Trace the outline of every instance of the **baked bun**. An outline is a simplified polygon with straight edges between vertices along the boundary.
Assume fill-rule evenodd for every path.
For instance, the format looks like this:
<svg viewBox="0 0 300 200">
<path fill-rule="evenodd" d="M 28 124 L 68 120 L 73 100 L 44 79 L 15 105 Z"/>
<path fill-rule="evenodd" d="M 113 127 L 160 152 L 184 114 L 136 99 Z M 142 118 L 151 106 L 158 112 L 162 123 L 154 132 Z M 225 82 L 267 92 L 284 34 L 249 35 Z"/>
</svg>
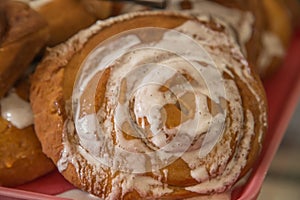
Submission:
<svg viewBox="0 0 300 200">
<path fill-rule="evenodd" d="M 44 46 L 48 38 L 47 24 L 37 13 L 25 4 L 20 2 L 1 0 L 0 5 L 0 50 L 0 99 L 5 94 L 27 69 L 32 61 Z"/>
<path fill-rule="evenodd" d="M 262 2 L 263 6 L 262 12 L 264 15 L 266 20 L 262 34 L 261 39 L 262 44 L 264 49 L 260 54 L 258 62 L 256 63 L 258 67 L 257 69 L 259 73 L 260 73 L 262 77 L 267 77 L 271 76 L 282 63 L 286 53 L 286 51 L 290 43 L 291 38 L 293 29 L 292 21 L 293 21 L 290 15 L 287 7 L 284 2 L 276 0 L 264 0 L 260 2 Z"/>
<path fill-rule="evenodd" d="M 49 46 L 54 46 L 62 42 L 63 42 L 83 28 L 86 28 L 95 22 L 97 18 L 87 10 L 80 0 L 22 0 L 25 2 L 33 9 L 37 11 L 47 22 L 48 24 L 50 34 L 50 38 L 47 44 Z"/>
<path fill-rule="evenodd" d="M 281 64 L 290 41 L 292 30 L 292 21 L 297 19 L 297 14 L 296 13 L 300 11 L 294 8 L 293 15 L 291 15 L 285 2 L 288 1 L 296 7 L 296 3 L 291 0 L 209 0 L 174 0 L 170 1 L 167 1 L 166 10 L 179 10 L 184 13 L 196 16 L 207 15 L 222 21 L 224 25 L 231 29 L 234 33 L 238 42 L 241 46 L 243 53 L 247 59 L 255 68 L 262 78 L 270 76 Z M 150 9 L 144 6 L 138 6 L 131 3 L 123 2 L 120 7 L 118 13 L 126 13 L 141 10 Z"/>
<path fill-rule="evenodd" d="M 259 154 L 267 124 L 266 107 L 266 100 L 261 83 L 244 58 L 238 45 L 222 25 L 209 18 L 201 19 L 177 13 L 165 12 L 142 12 L 124 15 L 101 22 L 78 34 L 66 43 L 49 50 L 33 76 L 30 97 L 34 114 L 35 128 L 44 152 L 53 160 L 64 177 L 76 186 L 95 195 L 107 199 L 179 199 L 193 197 L 218 199 L 228 197 L 238 181 L 247 177 Z"/>
<path fill-rule="evenodd" d="M 40 143 L 35 134 L 33 126 L 33 118 L 30 105 L 28 101 L 29 87 L 28 81 L 23 80 L 5 97 L 0 100 L 0 110 L 1 114 L 0 119 L 0 186 L 14 186 L 25 183 L 43 175 L 53 170 L 55 167 L 51 160 L 43 154 Z"/>
<path fill-rule="evenodd" d="M 269 77 L 282 63 L 287 48 L 290 42 L 292 31 L 292 20 L 289 14 L 287 6 L 282 1 L 278 0 L 232 0 L 228 1 L 222 0 L 213 0 L 217 2 L 228 7 L 230 3 L 234 9 L 240 9 L 247 15 L 251 15 L 253 21 L 249 24 L 253 26 L 248 28 L 249 39 L 245 42 L 246 48 L 245 54 L 250 63 L 255 67 L 255 69 L 260 75 L 263 78 Z M 238 24 L 234 27 L 237 33 L 244 34 L 247 29 L 242 29 L 247 27 L 240 27 Z"/>
<path fill-rule="evenodd" d="M 113 15 L 114 13 L 114 5 L 119 3 L 115 2 L 114 2 L 107 0 L 98 1 L 100 0 L 81 0 L 81 2 L 87 10 L 90 13 L 98 19 L 105 19 Z"/>
</svg>

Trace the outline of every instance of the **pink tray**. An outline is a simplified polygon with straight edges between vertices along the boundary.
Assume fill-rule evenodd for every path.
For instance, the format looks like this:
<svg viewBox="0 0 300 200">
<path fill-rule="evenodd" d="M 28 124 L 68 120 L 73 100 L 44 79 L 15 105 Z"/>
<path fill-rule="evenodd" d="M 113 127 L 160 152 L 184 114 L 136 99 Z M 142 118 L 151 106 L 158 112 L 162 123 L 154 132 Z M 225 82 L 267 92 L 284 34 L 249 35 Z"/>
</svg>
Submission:
<svg viewBox="0 0 300 200">
<path fill-rule="evenodd" d="M 269 129 L 266 137 L 261 156 L 247 184 L 241 188 L 237 188 L 232 195 L 232 199 L 237 200 L 255 200 L 259 194 L 263 181 L 273 158 L 281 141 L 300 96 L 300 28 L 295 34 L 284 63 L 282 67 L 271 77 L 264 82 L 269 106 Z M 63 198 L 56 197 L 55 195 L 74 188 L 75 187 L 70 184 L 56 171 L 27 184 L 14 188 L 10 188 L 0 187 L 0 200 L 18 200 L 22 199 L 39 200 L 62 200 Z"/>
</svg>

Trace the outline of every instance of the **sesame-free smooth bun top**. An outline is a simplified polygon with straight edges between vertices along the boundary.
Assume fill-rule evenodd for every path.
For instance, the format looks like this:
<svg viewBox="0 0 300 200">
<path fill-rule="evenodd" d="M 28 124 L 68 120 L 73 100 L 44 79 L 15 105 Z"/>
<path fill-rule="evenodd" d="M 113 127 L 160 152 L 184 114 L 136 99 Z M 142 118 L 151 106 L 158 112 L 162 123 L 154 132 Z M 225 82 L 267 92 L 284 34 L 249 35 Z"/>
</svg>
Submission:
<svg viewBox="0 0 300 200">
<path fill-rule="evenodd" d="M 60 172 L 72 183 L 80 188 L 105 199 L 123 199 L 160 198 L 175 199 L 199 196 L 206 200 L 208 196 L 213 199 L 228 199 L 235 184 L 250 172 L 259 154 L 266 126 L 266 101 L 263 89 L 257 75 L 253 74 L 239 47 L 223 26 L 208 18 L 196 18 L 171 12 L 142 12 L 124 15 L 101 22 L 78 34 L 66 43 L 50 50 L 36 71 L 32 79 L 31 98 L 36 130 L 44 151 L 56 164 Z"/>
</svg>

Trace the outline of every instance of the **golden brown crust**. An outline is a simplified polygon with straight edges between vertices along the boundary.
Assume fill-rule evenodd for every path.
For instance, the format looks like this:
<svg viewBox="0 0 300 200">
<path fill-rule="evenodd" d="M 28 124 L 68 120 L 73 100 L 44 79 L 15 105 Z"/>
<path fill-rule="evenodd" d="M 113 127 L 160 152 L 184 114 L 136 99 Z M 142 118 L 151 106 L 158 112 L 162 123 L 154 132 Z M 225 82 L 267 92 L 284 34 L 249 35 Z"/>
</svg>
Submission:
<svg viewBox="0 0 300 200">
<path fill-rule="evenodd" d="M 50 37 L 49 41 L 48 41 L 47 45 L 54 46 L 66 40 L 80 30 L 89 26 L 95 22 L 97 18 L 88 12 L 80 1 L 81 0 L 52 0 L 40 6 L 34 9 L 47 21 L 49 27 Z"/>
<path fill-rule="evenodd" d="M 79 68 L 86 57 L 98 44 L 111 36 L 119 33 L 123 31 L 141 27 L 154 27 L 173 28 L 178 26 L 188 20 L 196 20 L 189 17 L 170 13 L 162 13 L 153 13 L 135 14 L 129 15 L 122 20 L 121 17 L 116 20 L 112 19 L 94 26 L 87 30 L 81 32 L 66 43 L 50 50 L 42 62 L 37 69 L 32 79 L 31 95 L 30 97 L 35 117 L 35 127 L 39 138 L 42 143 L 43 150 L 56 164 L 60 160 L 64 146 L 64 142 L 63 138 L 66 133 L 64 127 L 69 114 L 66 110 L 66 106 L 69 102 L 71 96 L 75 78 Z M 102 182 L 95 182 L 96 178 L 90 177 L 92 167 L 87 161 L 83 161 L 76 166 L 74 163 L 69 163 L 66 169 L 62 171 L 63 175 L 76 186 L 100 196 L 107 197 L 113 184 L 110 178 L 106 179 L 106 185 Z M 193 192 L 185 190 L 180 187 L 174 186 L 182 183 L 181 177 L 187 177 L 187 172 L 181 169 L 186 165 L 179 159 L 169 167 L 165 167 L 169 173 L 175 175 L 177 172 L 178 178 L 174 177 L 167 180 L 170 185 L 174 190 L 171 194 L 162 195 L 161 198 L 173 198 L 190 197 L 199 195 Z M 245 107 L 244 116 L 247 109 L 254 113 L 264 113 L 266 109 L 264 103 L 262 103 L 263 107 L 257 108 L 257 102 L 249 100 L 252 92 L 244 88 L 248 87 L 241 79 L 236 78 L 237 85 L 242 96 L 242 102 Z M 251 167 L 254 163 L 258 155 L 260 147 L 260 135 L 256 134 L 251 141 L 252 146 L 247 162 L 246 167 L 242 169 L 241 177 L 248 172 Z M 255 74 L 252 71 L 250 75 L 254 77 L 254 81 L 250 83 L 251 87 L 256 91 L 262 102 L 266 101 L 261 83 Z M 134 199 L 143 198 L 137 191 L 133 190 L 124 196 L 115 196 L 115 198 Z M 255 128 L 254 132 L 257 133 L 261 130 L 265 131 L 265 124 L 255 123 Z M 191 176 L 190 179 L 183 183 L 184 186 L 193 185 L 194 180 Z M 219 26 L 207 23 L 206 26 L 218 30 Z M 144 175 L 151 177 L 156 176 L 150 173 Z M 147 193 L 146 196 L 151 198 L 151 194 Z M 109 177 L 113 175 L 109 173 L 105 175 Z M 255 116 L 255 120 L 258 120 L 259 116 Z M 96 98 L 102 99 L 101 95 Z M 231 147 L 235 147 L 234 142 Z M 244 128 L 247 129 L 246 124 Z"/>
<path fill-rule="evenodd" d="M 262 56 L 267 56 L 261 53 L 266 48 L 263 43 L 265 32 L 271 33 L 278 38 L 282 48 L 284 52 L 287 48 L 290 42 L 292 31 L 292 21 L 289 15 L 288 9 L 286 5 L 283 1 L 271 0 L 251 0 L 247 1 L 239 0 L 233 0 L 229 2 L 236 3 L 235 7 L 252 12 L 255 18 L 253 33 L 251 40 L 247 44 L 247 57 L 250 62 L 253 66 L 255 70 L 259 73 L 261 78 L 265 78 L 270 76 L 282 63 L 284 57 L 284 53 L 282 55 L 271 57 L 267 65 L 260 62 Z M 220 3 L 226 5 L 225 1 L 221 0 L 216 0 Z M 281 47 L 275 46 L 272 48 L 279 48 Z"/>
<path fill-rule="evenodd" d="M 0 117 L 0 128 L 3 130 L 0 130 L 0 158 L 1 156 L 0 165 L 0 185 L 5 186 L 14 186 L 22 184 L 28 182 L 37 178 L 55 169 L 52 162 L 48 159 L 42 151 L 40 143 L 36 136 L 34 131 L 33 126 L 28 127 L 21 130 L 14 127 L 6 121 Z"/>
<path fill-rule="evenodd" d="M 0 4 L 0 43 L 1 45 L 3 38 L 4 40 L 4 36 L 7 28 L 7 22 L 5 10 L 6 10 L 4 4 L 5 1 L 1 1 Z"/>
<path fill-rule="evenodd" d="M 88 12 L 89 12 L 98 19 L 105 19 L 111 16 L 112 15 L 113 7 L 114 3 L 110 1 L 106 1 L 90 0 L 81 0 L 82 3 Z"/>
<path fill-rule="evenodd" d="M 4 1 L 3 5 L 5 12 L 3 13 L 7 16 L 4 16 L 6 20 L 6 30 L 3 43 L 2 42 L 1 46 L 5 46 L 10 43 L 16 41 L 29 34 L 31 34 L 37 31 L 37 30 L 45 28 L 45 21 L 41 18 L 39 14 L 30 9 L 26 4 L 20 2 L 14 1 Z"/>
<path fill-rule="evenodd" d="M 290 42 L 292 31 L 292 21 L 290 16 L 286 5 L 283 1 L 271 0 L 262 0 L 264 1 L 256 0 L 231 0 L 227 1 L 221 0 L 212 0 L 218 3 L 227 7 L 241 9 L 239 10 L 249 11 L 253 14 L 255 19 L 251 38 L 246 44 L 247 50 L 247 54 L 246 56 L 248 60 L 253 66 L 261 78 L 265 78 L 271 75 L 282 63 L 285 54 L 269 58 L 270 60 L 267 65 L 260 62 L 262 56 L 266 56 L 261 53 L 266 48 L 263 43 L 264 37 L 265 32 L 271 33 L 278 38 L 281 44 L 284 51 L 286 50 Z M 278 48 L 278 46 L 274 46 L 274 48 Z M 236 30 L 237 32 L 242 30 Z"/>
<path fill-rule="evenodd" d="M 284 2 L 280 1 L 268 0 L 262 0 L 263 8 L 261 12 L 264 13 L 265 21 L 265 31 L 267 31 L 271 32 L 276 35 L 279 39 L 281 43 L 284 50 L 286 50 L 289 46 L 293 29 L 292 28 L 292 21 L 290 16 L 289 15 L 288 9 Z M 272 59 L 269 65 L 263 70 L 260 69 L 262 68 L 258 68 L 258 72 L 260 73 L 261 77 L 270 77 L 282 63 L 284 57 L 280 57 L 276 57 Z M 260 63 L 256 63 L 257 65 Z"/>
<path fill-rule="evenodd" d="M 44 46 L 48 38 L 48 31 L 46 27 L 46 23 L 36 12 L 31 9 L 25 4 L 17 2 L 12 1 L 8 1 L 3 4 L 5 11 L 5 20 L 2 19 L 2 24 L 5 23 L 6 24 L 5 31 L 2 35 L 2 41 L 0 45 L 0 97 L 2 97 L 10 88 L 15 82 L 26 70 L 29 66 L 31 62 Z"/>
<path fill-rule="evenodd" d="M 263 53 L 264 49 L 269 52 L 269 47 L 264 46 L 264 33 L 270 33 L 279 39 L 280 44 L 284 52 L 287 48 L 290 42 L 292 31 L 292 21 L 290 16 L 286 5 L 283 1 L 271 0 L 251 0 L 247 1 L 241 0 L 232 0 L 228 1 L 220 0 L 213 0 L 222 5 L 247 11 L 249 11 L 253 14 L 255 19 L 254 24 L 252 36 L 250 40 L 246 43 L 247 51 L 247 57 L 248 61 L 252 64 L 254 68 L 259 74 L 261 78 L 265 78 L 270 76 L 282 63 L 284 57 L 284 53 L 281 55 L 268 58 L 270 61 L 266 64 L 261 64 L 261 57 L 267 56 Z M 279 48 L 281 47 L 275 46 L 272 48 Z"/>
<path fill-rule="evenodd" d="M 34 130 L 33 125 L 22 129 L 18 129 L 12 124 L 1 117 L 0 118 L 0 181 L 0 185 L 5 186 L 14 186 L 22 184 L 35 179 L 53 170 L 55 167 L 49 158 L 48 159 L 42 151 L 41 145 L 35 134 Z M 28 100 L 29 90 L 29 86 L 26 80 L 18 84 L 16 89 L 16 93 L 23 99 Z"/>
<path fill-rule="evenodd" d="M 264 8 L 263 13 L 265 13 L 267 26 L 267 30 L 271 31 L 279 37 L 285 47 L 289 45 L 291 34 L 292 28 L 291 20 L 289 15 L 287 6 L 282 2 L 280 1 L 268 0 L 264 0 L 262 1 Z"/>
<path fill-rule="evenodd" d="M 218 16 L 227 23 L 229 23 L 231 28 L 233 28 L 237 35 L 245 32 L 244 27 L 240 24 L 236 27 L 232 22 L 230 17 L 234 16 L 235 9 L 242 11 L 249 12 L 253 17 L 253 24 L 251 32 L 251 38 L 246 43 L 246 52 L 245 56 L 262 78 L 269 76 L 280 66 L 284 57 L 284 52 L 287 48 L 290 42 L 293 24 L 295 25 L 297 20 L 300 16 L 299 5 L 296 0 L 262 0 L 264 1 L 256 0 L 208 0 L 204 1 L 190 0 L 173 0 L 167 3 L 173 6 L 167 6 L 167 9 L 177 9 L 186 12 L 191 12 L 194 14 L 199 15 L 203 12 L 211 12 L 213 17 Z M 229 19 L 220 17 L 219 9 L 215 7 L 216 13 L 203 9 L 201 9 L 201 4 L 206 2 L 215 3 L 215 2 L 226 8 L 234 9 L 232 15 L 230 15 Z M 264 41 L 266 32 L 270 37 L 270 33 L 276 37 L 276 41 L 269 42 L 267 47 Z M 277 52 L 271 49 L 275 49 L 278 48 L 277 55 L 265 55 L 271 52 Z M 121 7 L 118 12 L 119 13 L 130 12 L 130 10 L 123 11 L 125 9 Z M 239 19 L 245 18 L 246 14 L 243 17 L 235 16 Z M 199 10 L 197 10 L 197 4 L 200 5 Z M 146 9 L 142 7 L 138 10 Z M 276 43 L 277 45 L 272 45 L 272 43 Z M 267 56 L 271 56 L 268 59 Z"/>
</svg>

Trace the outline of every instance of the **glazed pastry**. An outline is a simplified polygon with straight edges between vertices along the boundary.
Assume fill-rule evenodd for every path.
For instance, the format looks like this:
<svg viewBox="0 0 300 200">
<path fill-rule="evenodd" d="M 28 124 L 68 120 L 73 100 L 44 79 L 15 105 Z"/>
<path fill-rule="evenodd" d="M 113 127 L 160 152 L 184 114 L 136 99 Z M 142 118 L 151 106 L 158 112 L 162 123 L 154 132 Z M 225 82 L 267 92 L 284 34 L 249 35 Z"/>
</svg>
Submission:
<svg viewBox="0 0 300 200">
<path fill-rule="evenodd" d="M 4 0 L 0 2 L 0 26 L 1 24 L 0 31 L 0 99 L 24 73 L 27 69 L 32 61 L 44 46 L 48 38 L 47 24 L 36 12 L 23 3 Z"/>
<path fill-rule="evenodd" d="M 248 60 L 255 68 L 255 69 L 263 79 L 271 75 L 281 64 L 288 46 L 291 38 L 292 28 L 291 19 L 288 12 L 287 6 L 282 1 L 274 0 L 248 0 L 250 1 L 238 0 L 225 1 L 221 0 L 213 0 L 217 3 L 231 9 L 239 9 L 245 13 L 243 15 L 248 17 L 243 17 L 239 20 L 246 23 L 241 25 L 246 25 L 249 27 L 241 26 L 237 23 L 233 23 L 237 20 L 229 16 L 227 17 L 224 15 L 220 17 L 233 26 L 238 36 L 238 40 L 244 39 L 242 35 L 248 34 L 247 40 L 243 40 L 247 50 L 244 53 Z M 252 21 L 247 21 L 250 15 Z"/>
<path fill-rule="evenodd" d="M 264 78 L 272 74 L 280 65 L 285 55 L 285 52 L 289 44 L 292 32 L 291 17 L 284 2 L 276 0 L 247 0 L 249 1 L 241 0 L 180 0 L 167 1 L 166 10 L 180 10 L 181 12 L 199 16 L 205 14 L 223 21 L 232 30 L 241 46 L 243 52 L 250 63 L 254 66 L 256 71 Z M 124 3 L 119 12 L 120 13 L 124 13 L 139 10 L 145 10 L 145 6 L 129 6 L 128 3 Z"/>
<path fill-rule="evenodd" d="M 177 199 L 197 197 L 201 198 L 228 199 L 237 182 L 247 177 L 259 155 L 267 123 L 265 95 L 259 78 L 248 65 L 237 44 L 228 34 L 224 26 L 209 18 L 200 19 L 177 13 L 163 12 L 143 12 L 124 15 L 101 22 L 78 34 L 66 43 L 49 50 L 33 76 L 30 97 L 34 114 L 35 129 L 44 151 L 54 162 L 65 178 L 79 188 L 106 199 Z"/>
<path fill-rule="evenodd" d="M 82 4 L 84 5 L 88 12 L 89 12 L 94 15 L 97 19 L 105 19 L 113 15 L 114 9 L 114 4 L 119 4 L 117 3 L 112 3 L 111 1 L 107 1 L 103 0 L 102 1 L 96 0 L 81 0 Z"/>
<path fill-rule="evenodd" d="M 53 46 L 58 44 L 66 40 L 80 30 L 89 26 L 94 23 L 97 19 L 102 18 L 108 17 L 109 13 L 109 5 L 111 4 L 103 3 L 101 4 L 101 8 L 98 9 L 98 15 L 94 15 L 93 10 L 89 7 L 85 6 L 85 4 L 79 0 L 22 0 L 26 2 L 42 16 L 45 18 L 48 23 L 49 27 L 50 35 L 50 39 L 48 43 L 49 46 Z"/>
<path fill-rule="evenodd" d="M 268 76 L 272 75 L 275 70 L 280 66 L 285 55 L 286 50 L 289 45 L 292 33 L 292 20 L 287 7 L 284 2 L 280 1 L 270 0 L 262 0 L 263 8 L 262 13 L 264 13 L 266 17 L 265 29 L 261 36 L 262 44 L 264 48 L 261 52 L 259 56 L 257 64 L 259 73 L 263 76 Z"/>
<path fill-rule="evenodd" d="M 237 5 L 242 9 L 249 12 L 253 15 L 254 19 L 253 23 L 253 27 L 251 31 L 251 36 L 246 43 L 247 54 L 246 55 L 249 61 L 255 68 L 262 78 L 265 78 L 273 74 L 274 71 L 279 67 L 282 62 L 285 55 L 286 50 L 289 44 L 291 37 L 292 30 L 291 19 L 289 15 L 288 10 L 285 4 L 280 1 L 276 0 L 253 0 L 246 1 L 240 0 L 233 0 L 232 2 L 237 2 Z M 239 29 L 238 25 L 236 28 L 237 32 L 244 31 Z"/>
<path fill-rule="evenodd" d="M 28 81 L 23 81 L 17 85 L 15 89 L 13 89 L 4 97 L 0 101 L 0 109 L 1 113 L 0 120 L 0 186 L 15 186 L 32 180 L 54 170 L 55 167 L 49 158 L 48 158 L 43 154 L 40 143 L 35 134 L 33 127 L 33 118 L 30 105 L 28 101 L 29 87 Z"/>
</svg>

